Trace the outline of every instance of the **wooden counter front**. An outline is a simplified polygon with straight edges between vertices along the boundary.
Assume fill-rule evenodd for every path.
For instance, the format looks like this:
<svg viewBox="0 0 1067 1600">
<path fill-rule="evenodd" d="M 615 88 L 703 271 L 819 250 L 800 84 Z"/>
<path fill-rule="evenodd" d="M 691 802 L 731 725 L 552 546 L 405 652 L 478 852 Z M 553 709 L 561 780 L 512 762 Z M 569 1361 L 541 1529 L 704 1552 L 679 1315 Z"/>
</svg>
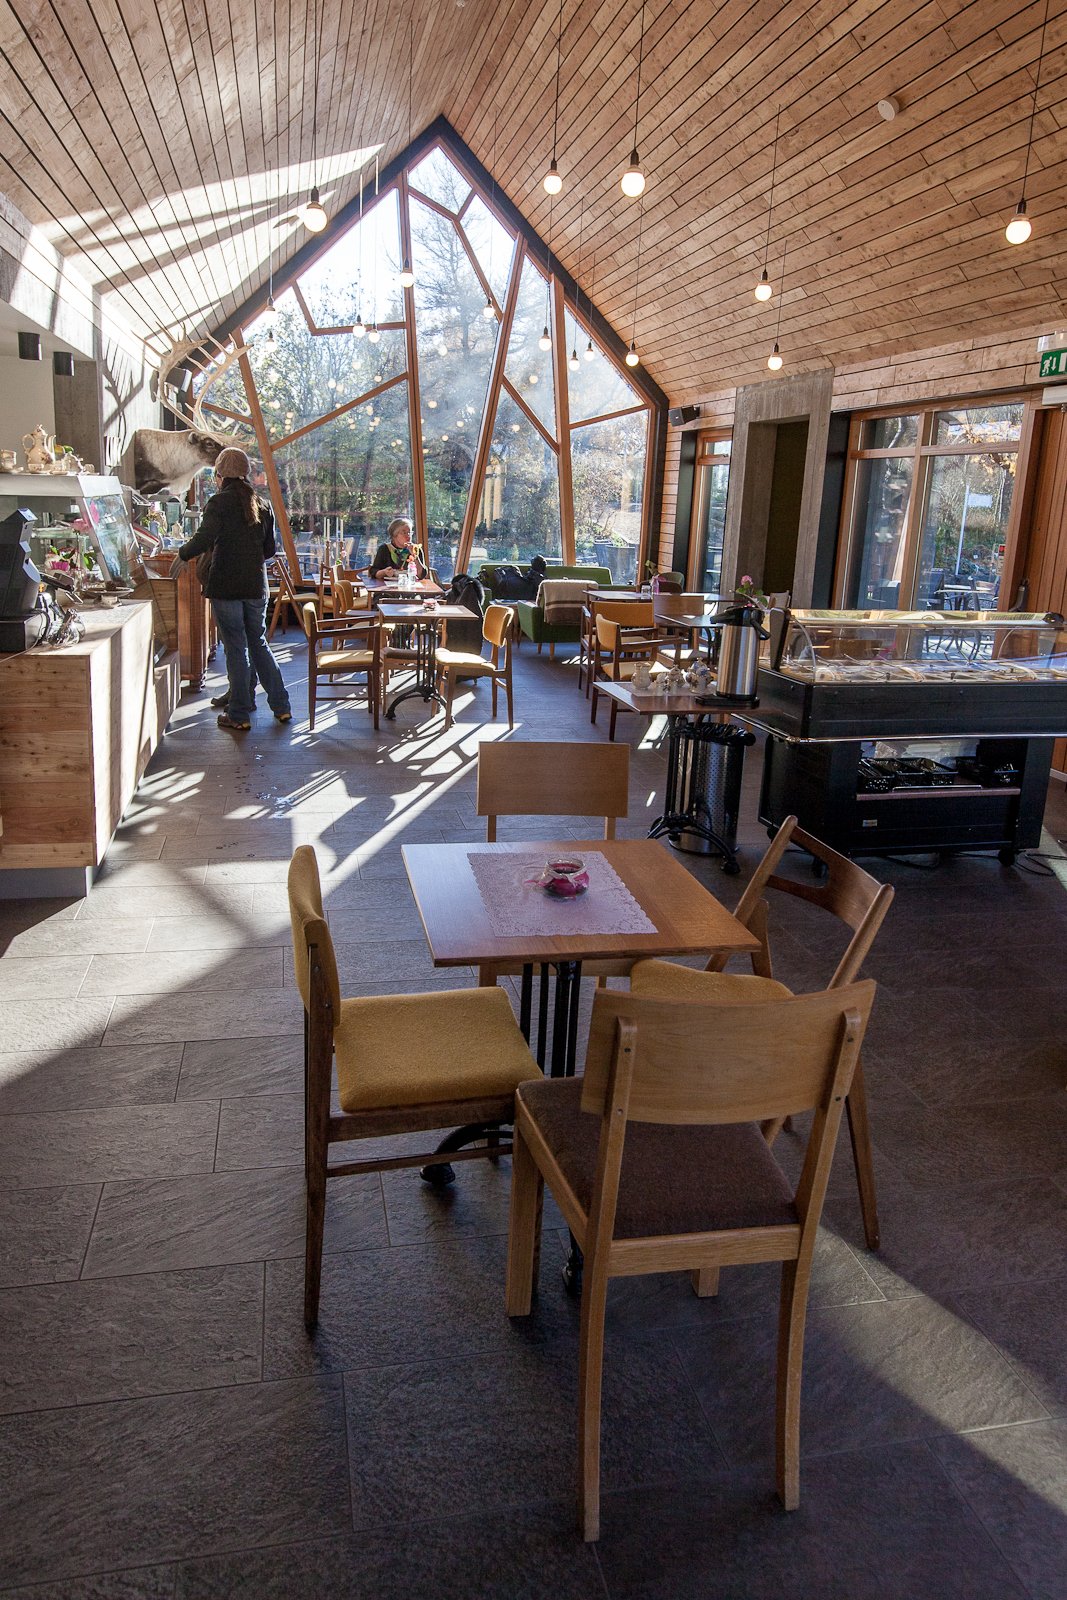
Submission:
<svg viewBox="0 0 1067 1600">
<path fill-rule="evenodd" d="M 169 653 L 155 666 L 152 604 L 128 601 L 112 609 L 84 613 L 86 636 L 79 644 L 2 658 L 0 671 L 0 896 L 76 892 L 77 872 L 84 874 L 85 892 L 175 707 L 180 690 L 177 655 Z M 29 875 L 50 873 L 35 888 Z"/>
</svg>

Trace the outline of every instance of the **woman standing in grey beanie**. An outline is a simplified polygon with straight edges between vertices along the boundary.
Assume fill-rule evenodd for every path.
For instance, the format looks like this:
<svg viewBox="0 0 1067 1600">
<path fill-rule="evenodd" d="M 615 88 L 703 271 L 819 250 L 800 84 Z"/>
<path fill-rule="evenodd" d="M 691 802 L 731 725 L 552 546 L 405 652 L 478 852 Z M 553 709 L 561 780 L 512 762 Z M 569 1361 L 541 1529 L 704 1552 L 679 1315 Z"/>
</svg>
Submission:
<svg viewBox="0 0 1067 1600">
<path fill-rule="evenodd" d="M 251 463 L 245 451 L 230 446 L 222 451 L 213 466 L 219 488 L 206 504 L 198 531 L 177 553 L 184 562 L 211 552 L 210 572 L 204 585 L 225 650 L 229 690 L 227 706 L 217 719 L 221 728 L 248 731 L 253 707 L 252 667 L 266 691 L 270 707 L 279 723 L 291 722 L 291 706 L 282 675 L 265 637 L 265 623 L 268 594 L 266 561 L 275 554 L 274 516 L 271 507 L 257 498 L 250 483 Z"/>
</svg>

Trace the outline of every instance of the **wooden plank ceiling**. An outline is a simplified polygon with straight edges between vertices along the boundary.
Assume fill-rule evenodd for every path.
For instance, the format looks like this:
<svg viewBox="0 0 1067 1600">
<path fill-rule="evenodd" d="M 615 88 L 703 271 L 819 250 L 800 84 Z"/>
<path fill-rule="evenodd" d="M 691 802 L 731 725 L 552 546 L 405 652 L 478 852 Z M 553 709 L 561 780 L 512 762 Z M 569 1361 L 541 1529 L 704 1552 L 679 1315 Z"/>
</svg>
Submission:
<svg viewBox="0 0 1067 1600">
<path fill-rule="evenodd" d="M 551 207 L 540 181 L 551 152 L 557 9 L 530 0 L 272 0 L 0 0 L 0 189 L 157 345 L 161 331 L 201 333 L 227 317 L 306 236 L 294 212 L 316 175 L 331 212 L 351 198 L 375 149 L 383 165 L 438 114 L 444 114 L 627 341 L 634 330 L 647 368 L 674 401 L 765 376 L 780 303 L 759 307 L 751 292 L 763 264 L 775 118 L 780 106 L 781 130 L 768 266 L 777 289 L 786 260 L 780 338 L 788 374 L 1067 317 L 1066 0 L 1051 0 L 1027 195 L 1035 232 L 1027 246 L 1009 248 L 1002 233 L 1020 192 L 1045 0 L 655 0 L 648 0 L 638 144 L 649 182 L 643 203 L 622 199 L 617 182 L 632 143 L 640 0 L 565 0 L 558 157 L 566 187 Z M 894 122 L 880 120 L 875 103 L 893 93 L 902 104 Z M 408 30 L 416 41 L 408 109 Z"/>
</svg>

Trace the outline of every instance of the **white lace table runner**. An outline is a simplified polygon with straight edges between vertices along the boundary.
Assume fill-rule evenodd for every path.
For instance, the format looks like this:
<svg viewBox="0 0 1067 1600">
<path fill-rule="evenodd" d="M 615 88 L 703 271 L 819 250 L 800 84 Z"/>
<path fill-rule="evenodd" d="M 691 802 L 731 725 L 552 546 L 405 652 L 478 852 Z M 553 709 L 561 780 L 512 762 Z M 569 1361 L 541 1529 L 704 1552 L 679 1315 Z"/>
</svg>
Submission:
<svg viewBox="0 0 1067 1600">
<path fill-rule="evenodd" d="M 586 851 L 583 856 L 590 881 L 588 891 L 572 899 L 559 898 L 527 880 L 538 878 L 546 863 L 546 854 L 474 851 L 467 854 L 493 933 L 499 937 L 535 936 L 542 937 L 571 934 L 653 934 L 658 931 L 602 853 Z"/>
</svg>

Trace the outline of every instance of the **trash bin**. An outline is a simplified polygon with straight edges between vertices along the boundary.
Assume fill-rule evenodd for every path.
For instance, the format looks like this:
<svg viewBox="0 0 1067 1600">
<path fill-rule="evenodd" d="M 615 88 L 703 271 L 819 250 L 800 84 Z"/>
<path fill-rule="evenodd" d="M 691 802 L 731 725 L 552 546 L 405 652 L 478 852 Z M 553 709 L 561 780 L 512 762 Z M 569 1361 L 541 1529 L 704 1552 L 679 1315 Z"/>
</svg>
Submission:
<svg viewBox="0 0 1067 1600">
<path fill-rule="evenodd" d="M 694 854 L 721 854 L 724 845 L 732 855 L 736 848 L 745 749 L 756 741 L 753 733 L 732 723 L 687 722 L 679 730 L 678 810 L 696 824 L 696 828 L 680 830 L 676 848 Z"/>
</svg>

